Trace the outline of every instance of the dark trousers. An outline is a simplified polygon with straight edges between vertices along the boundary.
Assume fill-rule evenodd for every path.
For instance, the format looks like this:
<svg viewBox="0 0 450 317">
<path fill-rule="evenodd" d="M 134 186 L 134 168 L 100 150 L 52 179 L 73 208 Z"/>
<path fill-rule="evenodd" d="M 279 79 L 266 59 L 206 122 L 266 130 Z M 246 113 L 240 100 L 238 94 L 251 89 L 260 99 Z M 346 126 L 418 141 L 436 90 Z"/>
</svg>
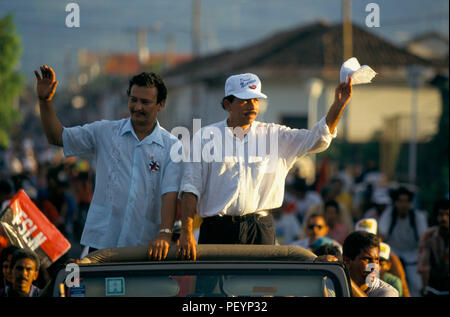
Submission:
<svg viewBox="0 0 450 317">
<path fill-rule="evenodd" d="M 270 214 L 262 218 L 260 215 L 254 214 L 239 217 L 225 216 L 221 217 L 217 216 L 204 218 L 200 227 L 199 244 L 250 244 L 271 245 L 275 244 L 275 230 L 273 216 Z"/>
<path fill-rule="evenodd" d="M 269 215 L 264 217 L 254 214 L 239 217 L 225 216 L 221 217 L 217 216 L 204 218 L 200 227 L 199 244 L 250 244 L 271 245 L 275 244 L 275 230 L 273 217 L 269 212 Z M 198 276 L 196 283 L 196 296 L 217 296 L 217 294 L 213 294 L 213 290 L 218 286 L 223 296 L 224 294 L 222 289 L 223 277 L 215 276 Z"/>
</svg>

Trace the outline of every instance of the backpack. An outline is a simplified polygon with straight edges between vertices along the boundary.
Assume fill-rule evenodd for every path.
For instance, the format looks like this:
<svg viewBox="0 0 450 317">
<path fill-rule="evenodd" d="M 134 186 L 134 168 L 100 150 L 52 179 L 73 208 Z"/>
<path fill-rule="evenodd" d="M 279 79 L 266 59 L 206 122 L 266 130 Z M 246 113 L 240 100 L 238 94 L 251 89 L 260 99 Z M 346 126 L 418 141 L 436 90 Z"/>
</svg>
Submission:
<svg viewBox="0 0 450 317">
<path fill-rule="evenodd" d="M 413 209 L 410 209 L 408 212 L 409 223 L 410 225 L 413 229 L 415 240 L 417 241 L 419 240 L 419 236 L 416 221 L 415 213 Z M 389 228 L 388 235 L 389 236 L 391 235 L 394 228 L 396 224 L 398 217 L 398 211 L 396 207 L 394 207 L 392 211 L 391 219 L 391 223 Z"/>
</svg>

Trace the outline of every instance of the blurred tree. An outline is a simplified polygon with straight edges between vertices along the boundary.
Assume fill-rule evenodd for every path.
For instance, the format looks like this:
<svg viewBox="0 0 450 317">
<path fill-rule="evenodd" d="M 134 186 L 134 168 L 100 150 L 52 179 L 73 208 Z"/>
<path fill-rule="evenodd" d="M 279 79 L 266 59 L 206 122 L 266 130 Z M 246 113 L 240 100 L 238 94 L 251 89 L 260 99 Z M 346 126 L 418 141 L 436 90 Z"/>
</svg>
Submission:
<svg viewBox="0 0 450 317">
<path fill-rule="evenodd" d="M 19 36 L 16 32 L 16 28 L 13 20 L 13 16 L 9 14 L 0 19 L 0 106 L 0 148 L 6 148 L 9 143 L 9 135 L 14 124 L 19 120 L 20 116 L 18 109 L 14 105 L 23 86 L 24 81 L 22 77 L 16 70 L 22 49 Z"/>
</svg>

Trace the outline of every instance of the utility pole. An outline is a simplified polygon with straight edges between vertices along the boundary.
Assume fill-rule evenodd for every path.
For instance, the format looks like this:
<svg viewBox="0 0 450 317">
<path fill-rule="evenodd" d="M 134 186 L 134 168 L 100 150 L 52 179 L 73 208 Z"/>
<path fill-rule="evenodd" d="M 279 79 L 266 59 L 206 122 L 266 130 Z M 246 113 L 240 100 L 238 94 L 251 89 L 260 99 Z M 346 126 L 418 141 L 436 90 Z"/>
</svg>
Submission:
<svg viewBox="0 0 450 317">
<path fill-rule="evenodd" d="M 198 58 L 200 54 L 201 42 L 201 0 L 192 0 L 192 19 L 191 26 L 192 24 L 191 35 L 192 54 L 193 59 Z M 194 72 L 192 72 L 190 82 L 192 86 L 191 93 L 191 109 L 193 118 L 199 117 L 199 104 L 201 99 L 199 95 L 200 93 L 195 78 Z"/>
<path fill-rule="evenodd" d="M 352 12 L 351 0 L 342 0 L 342 9 L 343 31 L 343 62 L 354 56 L 353 55 L 353 51 L 352 28 Z M 344 141 L 348 140 L 348 106 L 346 111 L 344 112 L 342 117 L 343 125 L 343 137 Z"/>
<path fill-rule="evenodd" d="M 351 0 L 342 0 L 342 6 L 343 28 L 343 61 L 345 61 L 353 56 L 353 52 L 352 29 L 352 12 Z"/>
<path fill-rule="evenodd" d="M 201 0 L 193 0 L 192 5 L 192 39 L 191 37 L 192 43 L 192 53 L 194 57 L 197 57 L 200 53 L 201 31 Z"/>
<path fill-rule="evenodd" d="M 411 131 L 409 147 L 408 179 L 410 184 L 416 184 L 417 168 L 417 141 L 418 119 L 418 91 L 423 84 L 424 80 L 424 75 L 425 71 L 423 67 L 415 65 L 406 68 L 409 83 L 411 87 L 412 91 L 411 108 Z"/>
</svg>

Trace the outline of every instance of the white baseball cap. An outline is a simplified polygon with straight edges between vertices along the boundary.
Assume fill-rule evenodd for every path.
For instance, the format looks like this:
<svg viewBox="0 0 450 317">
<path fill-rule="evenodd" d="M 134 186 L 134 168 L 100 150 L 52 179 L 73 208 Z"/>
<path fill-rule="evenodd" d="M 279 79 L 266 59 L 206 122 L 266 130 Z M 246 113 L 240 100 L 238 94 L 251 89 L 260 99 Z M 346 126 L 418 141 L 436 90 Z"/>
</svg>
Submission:
<svg viewBox="0 0 450 317">
<path fill-rule="evenodd" d="M 377 233 L 377 220 L 373 218 L 365 218 L 358 221 L 355 226 L 355 231 L 365 231 L 376 235 Z"/>
<path fill-rule="evenodd" d="M 381 242 L 380 243 L 380 248 L 379 257 L 384 259 L 389 260 L 390 256 L 390 246 L 388 244 Z"/>
<path fill-rule="evenodd" d="M 256 75 L 249 73 L 244 73 L 246 74 L 233 75 L 229 77 L 226 81 L 225 86 L 225 96 L 228 96 L 232 95 L 238 98 L 243 99 L 263 98 L 267 98 L 266 94 L 261 93 L 261 83 L 260 79 Z"/>
</svg>

